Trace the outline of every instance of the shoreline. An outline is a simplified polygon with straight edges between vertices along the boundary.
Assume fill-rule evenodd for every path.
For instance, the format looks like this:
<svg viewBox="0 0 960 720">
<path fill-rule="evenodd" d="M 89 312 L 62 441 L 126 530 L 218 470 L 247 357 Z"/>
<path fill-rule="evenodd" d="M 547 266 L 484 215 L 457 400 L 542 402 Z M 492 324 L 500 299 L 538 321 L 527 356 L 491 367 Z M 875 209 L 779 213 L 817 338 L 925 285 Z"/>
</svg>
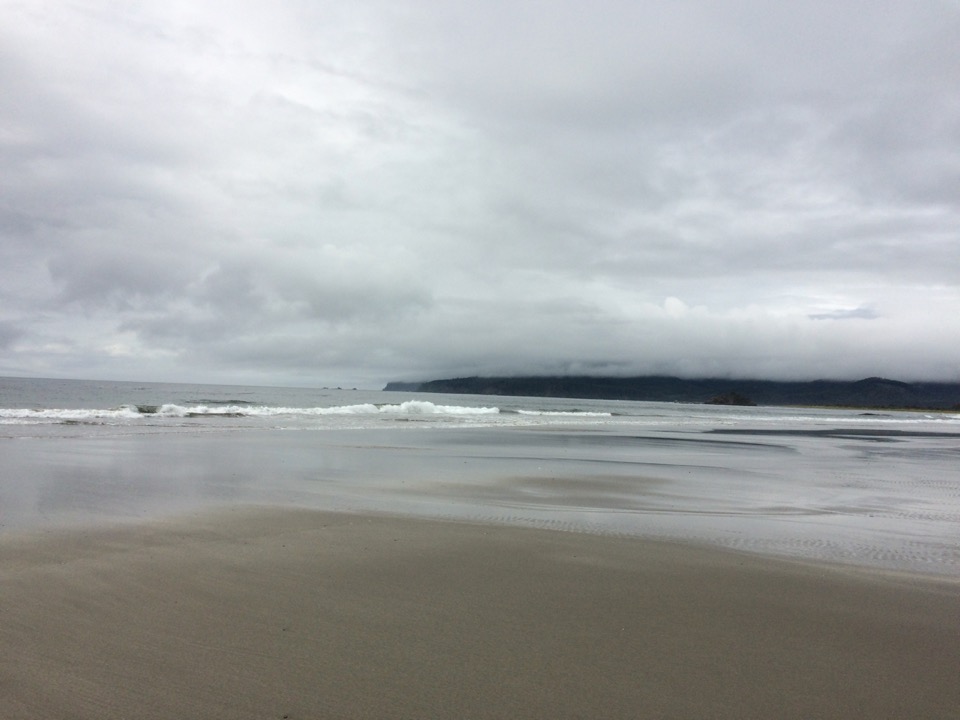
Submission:
<svg viewBox="0 0 960 720">
<path fill-rule="evenodd" d="M 0 535 L 0 681 L 0 715 L 11 718 L 44 716 L 229 717 L 638 717 L 952 717 L 960 701 L 954 670 L 960 665 L 960 586 L 950 579 L 753 555 L 688 544 L 479 523 L 277 508 L 238 508 L 130 525 Z"/>
<path fill-rule="evenodd" d="M 743 377 L 680 377 L 665 375 L 616 376 L 605 375 L 516 375 L 512 376 L 475 376 L 408 382 L 388 382 L 383 391 L 458 393 L 488 395 L 617 400 L 648 402 L 676 402 L 696 404 L 713 404 L 712 400 L 733 394 L 748 402 L 742 403 L 719 403 L 719 405 L 806 406 L 868 408 L 941 408 L 956 411 L 960 404 L 960 384 L 955 382 L 899 381 L 876 376 L 855 380 L 779 380 Z"/>
</svg>

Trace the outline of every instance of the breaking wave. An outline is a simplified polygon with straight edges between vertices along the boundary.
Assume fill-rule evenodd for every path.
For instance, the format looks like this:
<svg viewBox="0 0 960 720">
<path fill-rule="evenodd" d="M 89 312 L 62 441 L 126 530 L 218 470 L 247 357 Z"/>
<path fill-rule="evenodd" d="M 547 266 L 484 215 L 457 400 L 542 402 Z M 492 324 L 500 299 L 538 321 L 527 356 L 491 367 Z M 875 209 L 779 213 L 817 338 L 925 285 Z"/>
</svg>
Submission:
<svg viewBox="0 0 960 720">
<path fill-rule="evenodd" d="M 182 405 L 170 403 L 157 406 L 151 405 L 126 405 L 110 409 L 10 409 L 0 408 L 0 423 L 68 423 L 119 422 L 153 418 L 168 418 L 227 417 L 231 418 L 254 417 L 298 417 L 349 415 L 432 416 L 462 416 L 495 415 L 501 413 L 498 407 L 471 407 L 448 405 L 440 405 L 426 401 L 408 401 L 398 404 L 375 404 L 369 403 L 339 406 L 302 408 L 296 407 L 257 406 L 245 404 L 209 404 Z"/>
<path fill-rule="evenodd" d="M 14 409 L 0 408 L 0 423 L 35 422 L 82 422 L 135 420 L 144 416 L 136 406 L 122 406 L 114 409 Z"/>
<path fill-rule="evenodd" d="M 499 414 L 499 407 L 468 407 L 440 405 L 424 401 L 408 401 L 397 405 L 390 404 L 378 405 L 370 403 L 328 407 L 297 408 L 287 407 L 224 405 L 212 407 L 207 405 L 183 406 L 169 404 L 161 406 L 157 411 L 159 415 L 179 417 L 225 415 L 234 417 L 249 416 L 271 417 L 276 416 L 371 415 L 476 415 Z"/>
</svg>

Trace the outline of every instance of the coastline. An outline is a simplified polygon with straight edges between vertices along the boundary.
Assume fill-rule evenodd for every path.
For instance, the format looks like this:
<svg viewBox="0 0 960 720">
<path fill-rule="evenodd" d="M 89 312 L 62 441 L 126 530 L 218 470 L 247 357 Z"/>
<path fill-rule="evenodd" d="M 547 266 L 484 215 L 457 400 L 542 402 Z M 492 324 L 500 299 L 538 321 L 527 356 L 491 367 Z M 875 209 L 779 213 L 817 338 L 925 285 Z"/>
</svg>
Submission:
<svg viewBox="0 0 960 720">
<path fill-rule="evenodd" d="M 1 716 L 12 718 L 46 716 L 227 717 L 637 717 L 952 717 L 960 699 L 954 672 L 960 661 L 960 590 L 955 579 L 941 579 L 748 555 L 686 544 L 487 524 L 309 510 L 236 508 L 135 525 L 0 535 Z"/>
<path fill-rule="evenodd" d="M 737 398 L 745 402 L 720 402 L 719 405 L 742 405 L 874 409 L 939 409 L 956 412 L 960 409 L 960 382 L 907 382 L 881 377 L 870 377 L 857 380 L 818 379 L 789 381 L 743 377 L 681 377 L 661 375 L 628 376 L 576 375 L 541 376 L 474 376 L 410 382 L 390 382 L 384 387 L 385 391 L 457 393 L 483 395 L 584 398 L 635 401 L 711 404 L 720 399 Z"/>
</svg>

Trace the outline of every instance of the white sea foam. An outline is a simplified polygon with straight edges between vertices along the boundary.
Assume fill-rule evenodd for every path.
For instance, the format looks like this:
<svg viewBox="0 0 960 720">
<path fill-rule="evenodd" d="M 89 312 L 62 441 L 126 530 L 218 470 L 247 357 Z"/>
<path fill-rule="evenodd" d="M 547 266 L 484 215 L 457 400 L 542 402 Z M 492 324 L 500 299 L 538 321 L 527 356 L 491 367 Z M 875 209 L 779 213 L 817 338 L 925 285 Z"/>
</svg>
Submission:
<svg viewBox="0 0 960 720">
<path fill-rule="evenodd" d="M 461 415 L 480 415 L 499 414 L 500 410 L 496 407 L 470 407 L 446 405 L 436 405 L 430 401 L 405 401 L 398 405 L 385 405 L 379 407 L 379 412 L 409 414 L 438 414 Z"/>
<path fill-rule="evenodd" d="M 262 416 L 268 417 L 279 416 L 368 415 L 479 415 L 499 414 L 499 407 L 474 407 L 439 405 L 425 401 L 408 401 L 398 404 L 379 405 L 368 403 L 341 406 L 304 408 L 290 407 L 250 406 L 231 405 L 211 407 L 202 405 L 198 406 L 183 407 L 175 405 L 165 405 L 160 408 L 159 414 L 186 416 L 197 415 Z"/>
<path fill-rule="evenodd" d="M 440 405 L 427 401 L 408 401 L 398 404 L 387 404 L 379 405 L 370 403 L 325 407 L 300 407 L 229 405 L 184 405 L 168 403 L 155 407 L 127 405 L 112 409 L 52 409 L 0 408 L 0 423 L 12 424 L 50 422 L 56 423 L 71 422 L 92 422 L 138 420 L 153 418 L 186 418 L 203 416 L 216 417 L 301 417 L 346 415 L 371 416 L 383 415 L 398 416 L 413 415 L 446 416 L 460 416 L 497 415 L 501 411 L 496 407 L 476 407 L 449 405 Z"/>
<path fill-rule="evenodd" d="M 132 406 L 124 406 L 113 409 L 14 409 L 0 408 L 0 422 L 5 423 L 58 422 L 87 422 L 107 420 L 128 420 L 143 417 L 137 408 Z"/>
</svg>

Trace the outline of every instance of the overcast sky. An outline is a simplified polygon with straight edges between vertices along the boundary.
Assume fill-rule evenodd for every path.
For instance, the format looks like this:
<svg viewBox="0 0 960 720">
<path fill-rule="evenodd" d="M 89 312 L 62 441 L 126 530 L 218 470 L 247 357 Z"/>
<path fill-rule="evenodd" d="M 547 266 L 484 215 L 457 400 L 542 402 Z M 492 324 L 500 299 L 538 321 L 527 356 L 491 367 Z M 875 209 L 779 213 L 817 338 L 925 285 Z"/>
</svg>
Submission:
<svg viewBox="0 0 960 720">
<path fill-rule="evenodd" d="M 767 0 L 486 0 L 221 0 L 0 0 L 0 375 L 377 387 L 387 381 L 483 374 L 575 373 L 711 375 L 800 379 L 886 377 L 960 381 L 960 2 L 835 0 L 772 3 Z"/>
</svg>

